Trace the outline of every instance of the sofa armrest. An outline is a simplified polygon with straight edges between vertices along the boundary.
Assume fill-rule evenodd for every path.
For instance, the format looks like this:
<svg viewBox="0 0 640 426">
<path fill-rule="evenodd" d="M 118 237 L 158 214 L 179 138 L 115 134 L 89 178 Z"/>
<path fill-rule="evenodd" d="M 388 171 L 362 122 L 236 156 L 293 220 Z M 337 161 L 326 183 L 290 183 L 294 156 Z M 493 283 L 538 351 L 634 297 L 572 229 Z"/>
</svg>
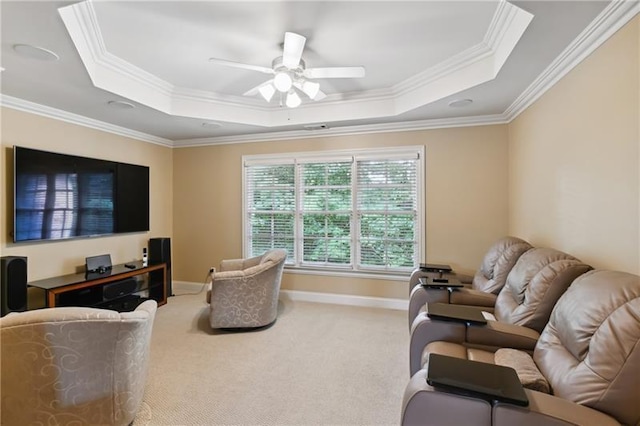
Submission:
<svg viewBox="0 0 640 426">
<path fill-rule="evenodd" d="M 488 321 L 486 325 L 480 326 L 471 326 L 467 327 L 465 339 L 466 344 L 470 346 L 478 346 L 495 350 L 505 347 L 527 351 L 533 351 L 540 335 L 537 331 L 526 327 L 515 325 L 497 321 Z"/>
<path fill-rule="evenodd" d="M 438 391 L 426 383 L 426 370 L 421 368 L 411 379 L 405 390 L 401 415 L 401 424 L 406 426 L 413 425 L 455 425 L 472 424 L 482 426 L 491 426 L 491 404 L 485 400 Z"/>
<path fill-rule="evenodd" d="M 466 275 L 460 275 L 453 272 L 449 273 L 440 274 L 439 272 L 434 272 L 422 270 L 420 268 L 416 268 L 412 273 L 410 277 L 409 284 L 409 295 L 413 289 L 419 282 L 420 278 L 449 278 L 456 279 L 462 283 L 470 286 L 473 278 Z"/>
<path fill-rule="evenodd" d="M 450 303 L 461 305 L 476 306 L 493 309 L 495 305 L 497 297 L 495 294 L 483 292 L 481 291 L 468 288 L 461 288 L 451 292 L 450 299 Z"/>
<path fill-rule="evenodd" d="M 459 280 L 462 284 L 468 284 L 470 288 L 472 283 L 473 283 L 473 278 L 475 278 L 471 275 L 456 273 L 455 276 L 455 278 Z"/>
<path fill-rule="evenodd" d="M 455 343 L 462 343 L 465 341 L 466 327 L 466 323 L 447 321 L 431 320 L 425 312 L 420 312 L 416 317 L 412 325 L 410 339 L 410 375 L 412 376 L 422 368 L 422 355 L 424 347 L 428 344 L 434 341 L 445 341 Z"/>
<path fill-rule="evenodd" d="M 494 321 L 489 321 L 484 325 L 468 325 L 464 322 L 435 320 L 430 319 L 425 311 L 421 311 L 416 317 L 412 325 L 410 340 L 410 375 L 414 374 L 422 368 L 423 350 L 431 342 L 439 341 L 463 344 L 468 347 L 475 347 L 490 351 L 494 351 L 503 347 L 507 347 L 532 352 L 539 338 L 539 334 L 534 330 L 525 327 Z"/>
<path fill-rule="evenodd" d="M 220 264 L 220 271 L 244 270 L 257 265 L 260 263 L 262 256 L 256 256 L 256 257 L 245 259 L 230 259 L 222 260 Z"/>
<path fill-rule="evenodd" d="M 543 393 L 525 389 L 529 402 L 529 406 L 525 408 L 503 403 L 496 403 L 493 410 L 493 424 L 499 426 L 503 425 L 534 426 L 544 424 L 565 425 L 597 425 L 602 426 L 617 425 L 621 424 L 613 418 L 603 413 L 561 398 Z"/>
<path fill-rule="evenodd" d="M 408 315 L 408 320 L 409 328 L 410 330 L 414 320 L 424 306 L 428 303 L 449 303 L 449 291 L 445 288 L 426 288 L 420 285 L 416 285 L 412 290 L 409 298 Z"/>
</svg>

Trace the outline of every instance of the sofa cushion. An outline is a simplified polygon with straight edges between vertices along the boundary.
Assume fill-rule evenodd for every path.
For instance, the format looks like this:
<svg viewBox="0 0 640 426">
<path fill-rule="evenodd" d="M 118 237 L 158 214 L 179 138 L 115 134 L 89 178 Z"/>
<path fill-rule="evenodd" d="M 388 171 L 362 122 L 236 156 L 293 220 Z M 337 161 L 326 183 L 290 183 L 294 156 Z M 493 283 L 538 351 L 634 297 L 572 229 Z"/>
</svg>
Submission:
<svg viewBox="0 0 640 426">
<path fill-rule="evenodd" d="M 506 348 L 501 348 L 495 352 L 494 359 L 495 364 L 510 367 L 514 369 L 524 387 L 533 390 L 546 393 L 550 393 L 550 387 L 548 382 L 538 369 L 532 357 L 526 352 L 514 349 Z"/>
</svg>

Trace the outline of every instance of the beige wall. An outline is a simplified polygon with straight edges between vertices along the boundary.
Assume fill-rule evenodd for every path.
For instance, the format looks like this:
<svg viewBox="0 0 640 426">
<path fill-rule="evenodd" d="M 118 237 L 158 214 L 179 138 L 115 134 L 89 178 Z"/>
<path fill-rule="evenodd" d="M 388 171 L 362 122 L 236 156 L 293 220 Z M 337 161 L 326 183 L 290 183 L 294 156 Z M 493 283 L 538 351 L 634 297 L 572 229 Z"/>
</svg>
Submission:
<svg viewBox="0 0 640 426">
<path fill-rule="evenodd" d="M 2 189 L 0 215 L 0 251 L 2 255 L 28 256 L 28 280 L 31 281 L 64 274 L 75 273 L 78 267 L 83 267 L 86 256 L 110 253 L 114 264 L 141 258 L 142 248 L 147 246 L 149 237 L 162 236 L 172 236 L 172 200 L 173 196 L 172 149 L 135 140 L 92 129 L 3 107 L 1 111 L 1 139 L 2 143 L 0 185 Z M 150 166 L 150 232 L 107 237 L 87 238 L 55 242 L 27 243 L 14 244 L 9 233 L 12 227 L 11 207 L 13 203 L 12 175 L 13 145 L 64 153 Z"/>
<path fill-rule="evenodd" d="M 473 272 L 480 263 L 488 246 L 507 232 L 507 129 L 505 125 L 320 138 L 299 140 L 237 144 L 174 149 L 174 279 L 202 283 L 210 266 L 217 266 L 222 259 L 242 257 L 242 156 L 255 154 L 371 148 L 416 145 L 424 145 L 426 154 L 426 251 L 428 261 L 448 263 L 460 271 Z M 290 289 L 369 296 L 407 298 L 407 281 L 393 282 L 385 280 L 325 277 L 286 273 L 283 279 L 283 288 Z"/>
<path fill-rule="evenodd" d="M 174 279 L 202 283 L 210 266 L 217 266 L 222 259 L 242 256 L 242 212 L 241 161 L 242 155 L 415 145 L 426 146 L 426 236 L 427 260 L 450 264 L 460 272 L 474 272 L 490 244 L 506 233 L 524 238 L 536 245 L 557 247 L 577 256 L 597 267 L 640 273 L 640 225 L 639 72 L 640 18 L 634 19 L 509 125 L 487 126 L 224 145 L 193 148 L 171 149 L 6 108 L 2 108 L 2 134 L 0 233 L 0 254 L 28 256 L 29 281 L 74 272 L 88 255 L 110 253 L 116 264 L 138 258 L 149 237 L 172 236 Z M 11 147 L 17 145 L 147 165 L 151 167 L 151 229 L 149 233 L 45 243 L 13 244 L 9 236 L 11 192 Z M 317 276 L 286 273 L 282 288 L 370 296 L 406 298 L 406 281 L 396 281 Z"/>
<path fill-rule="evenodd" d="M 640 19 L 638 16 L 618 32 L 509 125 L 509 232 L 526 239 L 535 245 L 551 246 L 568 252 L 598 268 L 608 268 L 640 274 L 640 212 L 639 208 L 640 178 L 639 166 L 640 76 L 639 64 L 640 42 Z"/>
</svg>

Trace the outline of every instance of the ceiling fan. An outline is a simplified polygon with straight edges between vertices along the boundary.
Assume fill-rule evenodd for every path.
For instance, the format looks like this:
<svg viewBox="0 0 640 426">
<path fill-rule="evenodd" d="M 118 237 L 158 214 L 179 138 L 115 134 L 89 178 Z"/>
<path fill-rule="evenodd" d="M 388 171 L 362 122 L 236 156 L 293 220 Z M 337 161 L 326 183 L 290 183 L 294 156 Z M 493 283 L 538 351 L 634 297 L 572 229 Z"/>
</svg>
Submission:
<svg viewBox="0 0 640 426">
<path fill-rule="evenodd" d="M 304 36 L 291 32 L 285 32 L 283 51 L 283 55 L 273 60 L 271 68 L 214 58 L 209 58 L 210 62 L 216 63 L 221 65 L 251 70 L 273 75 L 272 78 L 245 92 L 243 96 L 253 96 L 259 93 L 268 103 L 278 91 L 281 95 L 281 101 L 286 94 L 285 103 L 287 107 L 294 108 L 300 105 L 302 101 L 298 92 L 304 93 L 308 98 L 317 101 L 327 97 L 320 89 L 320 83 L 311 80 L 330 78 L 360 78 L 365 76 L 365 70 L 363 66 L 351 67 L 340 67 L 306 68 L 305 63 L 301 58 L 306 40 Z"/>
</svg>

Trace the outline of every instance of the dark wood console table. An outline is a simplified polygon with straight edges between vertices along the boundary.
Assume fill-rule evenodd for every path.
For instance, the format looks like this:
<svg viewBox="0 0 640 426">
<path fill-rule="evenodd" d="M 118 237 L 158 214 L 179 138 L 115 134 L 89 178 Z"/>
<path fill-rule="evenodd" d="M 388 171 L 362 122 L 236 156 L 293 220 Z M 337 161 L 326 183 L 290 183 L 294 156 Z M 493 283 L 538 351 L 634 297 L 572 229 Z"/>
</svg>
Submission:
<svg viewBox="0 0 640 426">
<path fill-rule="evenodd" d="M 126 268 L 123 264 L 115 265 L 104 273 L 80 273 L 48 278 L 28 283 L 29 287 L 39 288 L 45 291 L 46 307 L 69 306 L 84 306 L 104 308 L 118 310 L 129 310 L 142 300 L 151 299 L 156 300 L 159 306 L 167 303 L 167 268 L 165 263 L 156 264 L 143 267 L 142 261 L 127 263 L 134 265 L 135 269 Z M 106 286 L 116 290 L 108 298 L 103 290 Z M 112 287 L 118 283 L 123 283 L 122 290 Z"/>
</svg>

